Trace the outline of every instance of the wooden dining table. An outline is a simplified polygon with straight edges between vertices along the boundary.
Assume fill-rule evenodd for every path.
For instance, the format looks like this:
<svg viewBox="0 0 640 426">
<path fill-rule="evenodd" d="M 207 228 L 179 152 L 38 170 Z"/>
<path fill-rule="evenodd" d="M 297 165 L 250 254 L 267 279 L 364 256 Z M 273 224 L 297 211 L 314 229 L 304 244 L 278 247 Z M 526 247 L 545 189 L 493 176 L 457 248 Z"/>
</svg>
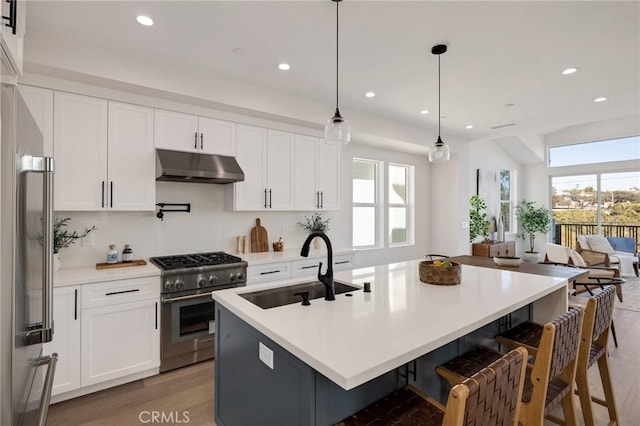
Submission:
<svg viewBox="0 0 640 426">
<path fill-rule="evenodd" d="M 554 264 L 536 263 L 522 263 L 517 266 L 502 266 L 494 263 L 493 258 L 466 255 L 449 257 L 447 260 L 465 265 L 467 265 L 512 271 L 537 275 L 565 278 L 571 283 L 589 274 L 589 270 L 562 266 Z"/>
</svg>

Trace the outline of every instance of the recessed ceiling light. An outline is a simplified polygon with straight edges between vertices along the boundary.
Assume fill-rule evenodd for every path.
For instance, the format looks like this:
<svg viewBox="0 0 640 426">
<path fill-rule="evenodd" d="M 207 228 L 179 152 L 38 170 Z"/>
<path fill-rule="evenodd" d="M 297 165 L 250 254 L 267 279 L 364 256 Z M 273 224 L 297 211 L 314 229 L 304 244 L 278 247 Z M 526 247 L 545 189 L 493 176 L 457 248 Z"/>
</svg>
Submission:
<svg viewBox="0 0 640 426">
<path fill-rule="evenodd" d="M 146 26 L 151 26 L 154 24 L 153 20 L 149 17 L 143 15 L 139 15 L 136 19 L 139 24 Z"/>
<path fill-rule="evenodd" d="M 373 92 L 367 92 L 366 94 L 365 92 L 365 97 L 370 98 L 371 98 L 375 97 L 375 93 Z"/>
<path fill-rule="evenodd" d="M 280 63 L 278 66 L 279 69 L 285 71 L 290 70 L 290 65 L 286 63 Z"/>
<path fill-rule="evenodd" d="M 466 124 L 465 129 L 473 129 L 473 125 L 467 125 Z"/>
<path fill-rule="evenodd" d="M 594 98 L 594 102 L 603 102 L 607 100 L 609 98 L 605 97 L 599 97 L 595 99 Z"/>
<path fill-rule="evenodd" d="M 244 54 L 245 52 L 246 51 L 242 48 L 236 47 L 232 49 L 232 53 L 236 54 L 234 55 L 239 55 L 239 56 Z"/>
<path fill-rule="evenodd" d="M 430 111 L 428 110 L 422 110 L 419 112 L 422 116 L 423 115 L 429 114 Z"/>
<path fill-rule="evenodd" d="M 572 67 L 571 67 L 562 71 L 562 74 L 565 75 L 569 75 L 574 73 L 578 71 L 578 68 Z"/>
</svg>

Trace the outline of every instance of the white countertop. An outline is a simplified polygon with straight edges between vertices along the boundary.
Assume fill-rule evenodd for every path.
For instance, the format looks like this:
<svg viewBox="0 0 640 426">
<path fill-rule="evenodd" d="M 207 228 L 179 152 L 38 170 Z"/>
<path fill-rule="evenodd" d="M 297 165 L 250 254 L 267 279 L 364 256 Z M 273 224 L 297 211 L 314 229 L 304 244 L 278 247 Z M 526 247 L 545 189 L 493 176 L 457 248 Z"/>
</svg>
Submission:
<svg viewBox="0 0 640 426">
<path fill-rule="evenodd" d="M 131 266 L 116 268 L 97 270 L 94 266 L 90 267 L 72 268 L 62 268 L 54 273 L 54 287 L 60 287 L 90 283 L 120 280 L 153 276 L 160 276 L 161 271 L 156 267 L 146 258 L 147 264 L 140 266 Z"/>
<path fill-rule="evenodd" d="M 280 262 L 286 262 L 305 259 L 300 254 L 300 248 L 295 249 L 291 249 L 280 252 L 275 252 L 271 251 L 267 252 L 255 253 L 233 254 L 248 262 L 249 266 Z M 308 258 L 327 257 L 327 252 L 325 248 L 316 249 L 312 248 L 311 247 Z M 354 254 L 356 251 L 352 249 L 340 249 L 332 251 L 334 257 L 342 255 Z"/>
<path fill-rule="evenodd" d="M 313 368 L 347 390 L 351 389 L 460 337 L 519 308 L 566 287 L 566 279 L 525 274 L 517 272 L 462 265 L 462 284 L 455 286 L 437 286 L 420 282 L 418 276 L 418 260 L 335 273 L 335 279 L 362 286 L 365 281 L 371 282 L 372 293 L 354 292 L 353 297 L 338 294 L 335 301 L 311 300 L 311 306 L 302 307 L 300 303 L 269 309 L 262 309 L 236 294 L 307 281 L 298 279 L 218 291 L 212 293 L 213 299 Z"/>
</svg>

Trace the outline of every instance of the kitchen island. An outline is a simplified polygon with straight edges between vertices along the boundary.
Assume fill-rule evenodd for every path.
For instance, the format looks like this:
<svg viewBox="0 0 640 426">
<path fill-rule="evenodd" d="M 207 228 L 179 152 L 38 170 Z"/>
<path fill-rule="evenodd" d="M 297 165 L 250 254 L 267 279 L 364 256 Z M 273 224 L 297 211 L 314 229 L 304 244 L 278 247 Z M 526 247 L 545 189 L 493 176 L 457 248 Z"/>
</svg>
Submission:
<svg viewBox="0 0 640 426">
<path fill-rule="evenodd" d="M 237 294 L 302 282 L 297 280 L 213 292 L 216 303 L 216 347 L 215 412 L 217 425 L 284 424 L 328 424 L 338 421 L 402 385 L 408 380 L 432 394 L 441 390 L 440 382 L 432 371 L 434 367 L 475 344 L 486 342 L 510 323 L 528 319 L 546 321 L 567 310 L 567 279 L 462 265 L 462 284 L 455 286 L 437 286 L 420 282 L 418 276 L 418 260 L 336 273 L 335 279 L 362 287 L 364 282 L 371 282 L 372 293 L 355 290 L 351 296 L 337 295 L 335 301 L 312 300 L 309 307 L 299 303 L 263 310 Z"/>
</svg>

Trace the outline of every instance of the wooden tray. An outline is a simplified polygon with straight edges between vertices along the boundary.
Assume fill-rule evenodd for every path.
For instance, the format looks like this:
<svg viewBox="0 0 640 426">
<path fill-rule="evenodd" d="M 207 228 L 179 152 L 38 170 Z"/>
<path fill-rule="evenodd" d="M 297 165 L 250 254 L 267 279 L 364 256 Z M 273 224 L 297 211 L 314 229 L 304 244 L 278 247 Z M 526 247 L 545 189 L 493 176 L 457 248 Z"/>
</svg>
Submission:
<svg viewBox="0 0 640 426">
<path fill-rule="evenodd" d="M 107 269 L 118 268 L 136 266 L 142 266 L 147 264 L 146 260 L 140 259 L 134 260 L 129 262 L 107 263 L 96 263 L 96 270 Z"/>
</svg>

